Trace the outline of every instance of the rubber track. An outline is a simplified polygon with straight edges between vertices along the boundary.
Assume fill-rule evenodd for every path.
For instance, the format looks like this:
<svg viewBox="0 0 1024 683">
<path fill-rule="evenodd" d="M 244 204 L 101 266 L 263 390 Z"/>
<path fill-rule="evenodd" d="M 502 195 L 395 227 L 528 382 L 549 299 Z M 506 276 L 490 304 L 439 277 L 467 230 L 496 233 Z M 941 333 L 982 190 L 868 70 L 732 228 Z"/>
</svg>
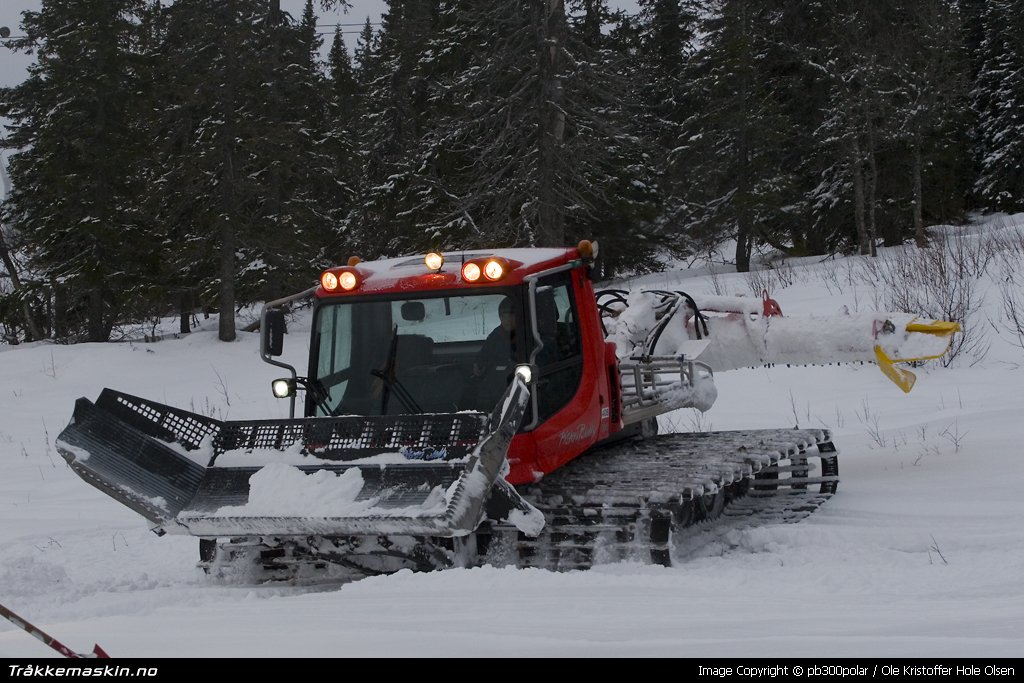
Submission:
<svg viewBox="0 0 1024 683">
<path fill-rule="evenodd" d="M 509 529 L 494 528 L 486 559 L 491 563 L 539 567 L 554 570 L 582 569 L 601 562 L 632 560 L 671 565 L 673 548 L 712 526 L 724 528 L 800 521 L 834 494 L 838 481 L 837 457 L 828 430 L 772 429 L 661 435 L 646 440 L 618 444 L 594 451 L 524 490 L 524 495 L 545 513 L 547 524 L 539 538 L 530 539 Z M 813 472 L 815 464 L 806 458 L 821 458 L 821 473 Z"/>
</svg>

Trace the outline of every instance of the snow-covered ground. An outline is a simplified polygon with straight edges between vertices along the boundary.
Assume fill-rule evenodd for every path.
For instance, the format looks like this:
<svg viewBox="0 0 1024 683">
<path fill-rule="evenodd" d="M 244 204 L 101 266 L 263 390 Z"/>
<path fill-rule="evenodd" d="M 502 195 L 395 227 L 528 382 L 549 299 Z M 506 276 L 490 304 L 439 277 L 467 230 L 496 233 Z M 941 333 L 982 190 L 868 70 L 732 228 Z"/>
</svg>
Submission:
<svg viewBox="0 0 1024 683">
<path fill-rule="evenodd" d="M 691 550 L 672 568 L 626 563 L 567 573 L 487 567 L 420 574 L 408 572 L 333 586 L 241 585 L 208 578 L 196 566 L 198 541 L 185 536 L 154 537 L 142 518 L 78 479 L 55 451 L 54 442 L 80 395 L 94 399 L 105 386 L 221 418 L 284 417 L 288 406 L 271 398 L 269 382 L 280 373 L 259 361 L 257 335 L 243 334 L 237 343 L 217 343 L 214 318 L 188 337 L 153 343 L 0 346 L 0 602 L 82 652 L 98 643 L 113 656 L 338 657 L 494 656 L 683 657 L 1015 657 L 1024 651 L 1024 503 L 1019 420 L 1024 419 L 1020 339 L 1006 328 L 1004 272 L 995 258 L 974 281 L 975 310 L 969 323 L 988 347 L 972 346 L 945 368 L 938 362 L 920 370 L 916 389 L 906 396 L 872 365 L 737 370 L 716 375 L 719 400 L 709 413 L 681 412 L 662 418 L 663 430 L 829 426 L 841 453 L 839 493 L 802 523 L 729 532 Z M 769 273 L 772 293 L 787 316 L 870 310 L 885 292 L 862 274 L 860 258 L 819 261 L 811 258 Z M 704 294 L 752 294 L 752 276 L 701 271 L 649 275 L 641 282 Z M 23 632 L 0 620 L 0 658 L 56 655 Z M 974 241 L 1024 228 L 1024 215 L 988 222 L 967 234 Z M 287 356 L 301 368 L 307 351 L 301 319 L 286 342 Z M 882 259 L 912 250 L 884 250 Z"/>
</svg>

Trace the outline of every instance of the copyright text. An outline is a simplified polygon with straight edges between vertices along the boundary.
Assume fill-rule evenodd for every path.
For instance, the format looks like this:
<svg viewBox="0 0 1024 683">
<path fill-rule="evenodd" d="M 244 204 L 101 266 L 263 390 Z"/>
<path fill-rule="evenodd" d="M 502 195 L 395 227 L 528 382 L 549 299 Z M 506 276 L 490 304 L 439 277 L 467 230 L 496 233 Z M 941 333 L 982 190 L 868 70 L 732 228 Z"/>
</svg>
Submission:
<svg viewBox="0 0 1024 683">
<path fill-rule="evenodd" d="M 878 678 L 907 677 L 992 677 L 1015 676 L 1015 667 L 991 664 L 984 665 L 966 664 L 961 665 L 925 664 L 878 664 L 870 663 L 866 665 L 856 664 L 816 664 L 800 665 L 796 664 L 761 666 L 746 665 L 730 666 L 698 666 L 698 677 L 727 678 L 737 677 L 748 678 L 807 677 L 855 677 Z"/>
</svg>

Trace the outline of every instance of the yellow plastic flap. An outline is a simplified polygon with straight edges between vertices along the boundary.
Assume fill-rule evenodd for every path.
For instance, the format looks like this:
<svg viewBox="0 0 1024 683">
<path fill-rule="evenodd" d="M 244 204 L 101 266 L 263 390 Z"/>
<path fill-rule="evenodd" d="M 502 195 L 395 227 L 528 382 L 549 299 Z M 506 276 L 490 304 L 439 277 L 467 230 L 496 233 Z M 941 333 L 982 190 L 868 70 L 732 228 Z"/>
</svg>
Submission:
<svg viewBox="0 0 1024 683">
<path fill-rule="evenodd" d="M 912 322 L 907 324 L 906 329 L 909 332 L 919 332 L 938 335 L 939 336 L 950 335 L 961 330 L 959 323 L 952 321 L 933 321 L 927 322 Z"/>
<path fill-rule="evenodd" d="M 874 349 L 877 362 L 883 373 L 906 393 L 910 392 L 916 382 L 916 378 L 915 374 L 908 370 L 901 368 L 895 366 L 892 360 L 888 357 L 880 346 L 876 345 Z"/>
<path fill-rule="evenodd" d="M 953 342 L 952 334 L 962 331 L 958 322 L 940 321 L 921 322 L 916 320 L 907 324 L 905 329 L 909 333 L 920 333 L 929 334 L 939 337 L 944 337 L 946 341 L 945 346 L 941 352 L 922 356 L 903 358 L 893 358 L 886 356 L 887 361 L 891 364 L 902 363 L 921 362 L 941 358 L 949 349 Z M 879 350 L 876 346 L 876 358 Z"/>
</svg>

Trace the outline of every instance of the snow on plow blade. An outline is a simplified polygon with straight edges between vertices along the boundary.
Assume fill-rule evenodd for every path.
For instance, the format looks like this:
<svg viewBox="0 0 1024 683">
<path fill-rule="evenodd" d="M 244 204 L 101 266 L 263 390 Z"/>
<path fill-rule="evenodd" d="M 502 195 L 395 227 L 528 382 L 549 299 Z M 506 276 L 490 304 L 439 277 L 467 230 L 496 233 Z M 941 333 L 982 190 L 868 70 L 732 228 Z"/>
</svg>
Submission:
<svg viewBox="0 0 1024 683">
<path fill-rule="evenodd" d="M 526 385 L 516 377 L 491 415 L 475 412 L 362 417 L 356 416 L 236 422 L 221 421 L 106 389 L 95 403 L 79 398 L 72 420 L 57 439 L 57 450 L 80 477 L 150 520 L 158 532 L 187 533 L 201 537 L 386 534 L 456 536 L 473 532 L 486 511 L 492 518 L 517 520 L 530 531 L 539 532 L 540 515 L 501 478 L 508 446 L 519 426 L 529 395 Z"/>
</svg>

